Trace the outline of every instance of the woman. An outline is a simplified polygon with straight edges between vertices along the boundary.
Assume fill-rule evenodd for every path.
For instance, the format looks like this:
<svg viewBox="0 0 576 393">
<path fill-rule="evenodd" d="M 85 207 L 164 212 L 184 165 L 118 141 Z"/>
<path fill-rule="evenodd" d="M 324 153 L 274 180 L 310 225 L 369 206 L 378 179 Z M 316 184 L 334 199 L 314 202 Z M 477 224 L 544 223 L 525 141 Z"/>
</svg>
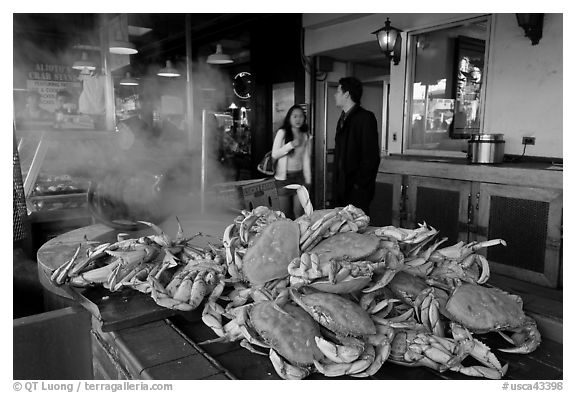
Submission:
<svg viewBox="0 0 576 393">
<path fill-rule="evenodd" d="M 274 141 L 272 151 L 272 159 L 276 161 L 275 179 L 279 197 L 280 208 L 288 218 L 296 218 L 303 214 L 304 211 L 302 206 L 299 202 L 295 190 L 287 189 L 283 186 L 290 184 L 298 184 L 306 186 L 308 189 L 311 184 L 311 139 L 306 122 L 306 118 L 303 110 L 299 105 L 294 105 L 289 109 L 281 127 L 277 132 Z"/>
</svg>

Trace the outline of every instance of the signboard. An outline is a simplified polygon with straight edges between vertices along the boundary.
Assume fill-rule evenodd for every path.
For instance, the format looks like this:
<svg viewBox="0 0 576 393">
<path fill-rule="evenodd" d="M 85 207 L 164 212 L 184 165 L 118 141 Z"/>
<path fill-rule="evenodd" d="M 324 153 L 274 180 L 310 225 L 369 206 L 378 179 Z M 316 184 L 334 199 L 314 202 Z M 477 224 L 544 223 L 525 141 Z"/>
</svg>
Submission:
<svg viewBox="0 0 576 393">
<path fill-rule="evenodd" d="M 41 101 L 40 106 L 49 111 L 54 111 L 56 107 L 56 94 L 61 90 L 67 90 L 76 100 L 82 90 L 82 84 L 78 79 L 72 68 L 68 66 L 55 64 L 44 64 L 38 63 L 27 73 L 27 91 L 38 91 L 41 96 Z"/>
</svg>

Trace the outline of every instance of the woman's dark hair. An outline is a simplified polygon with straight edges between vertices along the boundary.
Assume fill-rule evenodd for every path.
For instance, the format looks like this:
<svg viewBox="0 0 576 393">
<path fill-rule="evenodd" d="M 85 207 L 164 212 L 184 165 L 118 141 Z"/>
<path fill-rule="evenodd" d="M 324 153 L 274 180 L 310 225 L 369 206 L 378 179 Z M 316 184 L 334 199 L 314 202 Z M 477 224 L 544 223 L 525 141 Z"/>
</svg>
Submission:
<svg viewBox="0 0 576 393">
<path fill-rule="evenodd" d="M 294 138 L 290 122 L 290 118 L 294 110 L 298 109 L 302 111 L 304 115 L 304 122 L 300 128 L 300 131 L 307 133 L 308 131 L 308 126 L 306 122 L 306 114 L 303 108 L 299 105 L 293 105 L 288 111 L 284 119 L 283 123 L 281 127 L 285 132 L 285 143 L 291 142 Z"/>
</svg>

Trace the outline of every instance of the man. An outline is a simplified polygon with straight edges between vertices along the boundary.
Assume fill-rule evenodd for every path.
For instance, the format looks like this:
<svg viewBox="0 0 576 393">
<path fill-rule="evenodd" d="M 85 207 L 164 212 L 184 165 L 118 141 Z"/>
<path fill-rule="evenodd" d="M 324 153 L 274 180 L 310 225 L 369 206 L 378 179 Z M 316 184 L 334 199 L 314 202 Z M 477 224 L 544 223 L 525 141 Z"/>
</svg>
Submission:
<svg viewBox="0 0 576 393">
<path fill-rule="evenodd" d="M 375 189 L 375 181 L 380 161 L 380 154 L 376 119 L 373 113 L 361 107 L 362 85 L 360 81 L 353 77 L 340 78 L 335 98 L 337 107 L 342 108 L 342 114 L 338 122 L 335 140 L 334 175 L 333 180 L 333 199 L 336 206 L 345 206 L 350 204 L 362 209 L 368 216 L 370 203 L 373 198 Z"/>
</svg>

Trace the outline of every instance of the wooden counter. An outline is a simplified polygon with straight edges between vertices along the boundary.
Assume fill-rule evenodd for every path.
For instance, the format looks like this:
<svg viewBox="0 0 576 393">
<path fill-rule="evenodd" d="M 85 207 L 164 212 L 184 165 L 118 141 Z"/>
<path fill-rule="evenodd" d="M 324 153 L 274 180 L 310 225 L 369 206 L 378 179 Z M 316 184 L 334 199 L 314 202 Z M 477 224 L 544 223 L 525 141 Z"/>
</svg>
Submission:
<svg viewBox="0 0 576 393">
<path fill-rule="evenodd" d="M 547 163 L 537 162 L 527 162 L 505 163 L 494 165 L 488 165 L 468 164 L 465 159 L 430 157 L 412 157 L 391 156 L 381 159 L 379 172 L 400 174 L 405 175 L 424 176 L 468 181 L 548 188 L 563 189 L 563 173 L 562 166 L 555 165 L 551 162 Z"/>
</svg>

